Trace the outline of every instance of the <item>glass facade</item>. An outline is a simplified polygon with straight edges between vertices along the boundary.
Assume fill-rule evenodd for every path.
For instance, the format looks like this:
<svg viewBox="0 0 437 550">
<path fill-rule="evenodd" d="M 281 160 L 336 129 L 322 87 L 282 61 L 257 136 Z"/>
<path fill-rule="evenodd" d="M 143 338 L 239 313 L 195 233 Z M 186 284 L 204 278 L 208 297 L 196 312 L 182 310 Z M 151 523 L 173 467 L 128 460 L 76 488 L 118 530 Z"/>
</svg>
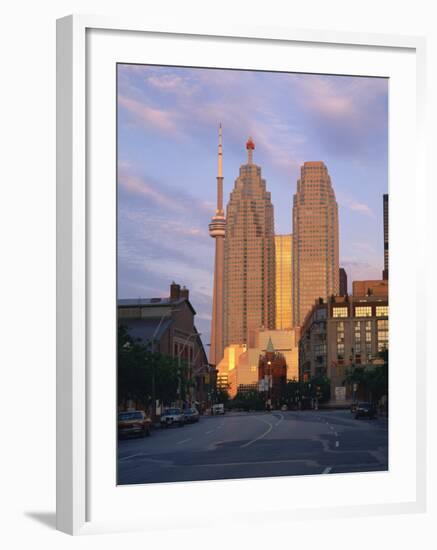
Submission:
<svg viewBox="0 0 437 550">
<path fill-rule="evenodd" d="M 276 295 L 276 329 L 292 329 L 292 235 L 275 235 L 275 255 L 276 271 L 275 275 L 276 283 L 276 287 L 275 291 Z"/>
</svg>

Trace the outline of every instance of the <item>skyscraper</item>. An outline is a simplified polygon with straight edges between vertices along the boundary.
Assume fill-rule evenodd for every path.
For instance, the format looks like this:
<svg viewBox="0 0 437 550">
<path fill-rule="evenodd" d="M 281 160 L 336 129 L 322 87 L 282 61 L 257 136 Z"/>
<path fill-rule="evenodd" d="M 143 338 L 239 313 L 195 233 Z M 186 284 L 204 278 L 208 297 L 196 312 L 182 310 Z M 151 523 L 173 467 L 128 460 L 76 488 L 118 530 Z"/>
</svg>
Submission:
<svg viewBox="0 0 437 550">
<path fill-rule="evenodd" d="M 261 168 L 253 163 L 254 143 L 250 137 L 246 145 L 248 156 L 247 164 L 242 165 L 227 206 L 225 246 L 224 279 L 224 345 L 247 343 L 248 330 L 261 328 L 274 328 L 275 320 L 275 261 L 274 238 L 274 213 L 270 193 L 266 189 L 266 183 L 261 176 Z"/>
<path fill-rule="evenodd" d="M 387 280 L 389 275 L 389 214 L 389 198 L 388 194 L 383 194 L 383 215 L 384 237 L 384 262 L 383 279 Z"/>
<path fill-rule="evenodd" d="M 275 294 L 276 298 L 275 307 L 276 308 L 275 315 L 276 315 L 275 328 L 279 330 L 286 329 L 291 329 L 293 325 L 292 320 L 292 234 L 286 235 L 275 235 L 275 262 L 276 266 L 275 273 Z"/>
<path fill-rule="evenodd" d="M 210 364 L 217 365 L 223 356 L 223 306 L 224 302 L 223 289 L 224 261 L 224 244 L 226 223 L 224 215 L 223 204 L 223 162 L 222 139 L 222 128 L 220 123 L 219 132 L 218 155 L 217 192 L 217 208 L 209 226 L 209 233 L 211 237 L 215 239 L 215 253 L 212 316 L 211 331 Z"/>
<path fill-rule="evenodd" d="M 327 168 L 323 162 L 305 162 L 301 169 L 301 176 L 297 183 L 297 190 L 293 200 L 293 319 L 294 326 L 300 326 L 314 303 L 319 297 L 324 299 L 333 294 L 338 294 L 339 288 L 339 244 L 338 209 L 335 195 Z"/>
<path fill-rule="evenodd" d="M 344 296 L 348 293 L 347 286 L 347 274 L 344 268 L 341 267 L 339 270 L 339 292 L 340 296 Z"/>
</svg>

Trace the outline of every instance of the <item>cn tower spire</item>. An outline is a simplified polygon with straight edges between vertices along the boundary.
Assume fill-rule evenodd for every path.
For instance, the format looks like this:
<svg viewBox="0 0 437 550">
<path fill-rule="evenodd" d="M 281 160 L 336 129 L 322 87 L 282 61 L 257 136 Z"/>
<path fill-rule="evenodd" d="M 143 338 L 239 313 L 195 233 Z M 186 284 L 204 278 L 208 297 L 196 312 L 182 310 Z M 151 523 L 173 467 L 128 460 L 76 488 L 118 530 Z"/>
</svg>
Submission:
<svg viewBox="0 0 437 550">
<path fill-rule="evenodd" d="M 222 126 L 220 122 L 219 129 L 218 154 L 218 161 L 217 184 L 217 213 L 223 214 L 223 157 L 222 134 Z"/>
<path fill-rule="evenodd" d="M 214 275 L 211 332 L 210 363 L 217 366 L 223 356 L 223 309 L 224 301 L 223 288 L 224 266 L 224 244 L 226 224 L 223 207 L 223 157 L 222 134 L 222 127 L 220 123 L 219 127 L 218 146 L 218 167 L 216 180 L 217 188 L 217 202 L 216 211 L 209 225 L 209 233 L 211 237 L 215 239 L 215 252 Z"/>
</svg>

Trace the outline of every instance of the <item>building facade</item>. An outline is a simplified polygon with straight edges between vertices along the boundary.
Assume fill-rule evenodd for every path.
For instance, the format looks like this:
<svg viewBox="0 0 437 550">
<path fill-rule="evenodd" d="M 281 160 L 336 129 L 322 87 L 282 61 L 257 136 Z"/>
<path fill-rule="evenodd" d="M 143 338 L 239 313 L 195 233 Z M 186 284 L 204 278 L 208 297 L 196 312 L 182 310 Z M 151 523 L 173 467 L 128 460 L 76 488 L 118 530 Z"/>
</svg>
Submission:
<svg viewBox="0 0 437 550">
<path fill-rule="evenodd" d="M 132 338 L 151 345 L 153 351 L 185 362 L 188 366 L 188 373 L 192 383 L 191 400 L 201 403 L 206 403 L 208 399 L 208 394 L 213 376 L 203 344 L 194 322 L 196 312 L 189 300 L 189 290 L 173 282 L 170 287 L 170 296 L 166 298 L 134 299 L 119 299 L 118 304 L 118 325 L 124 327 Z"/>
<path fill-rule="evenodd" d="M 275 259 L 274 236 L 274 213 L 270 194 L 266 188 L 266 183 L 261 176 L 261 168 L 253 163 L 253 152 L 255 145 L 250 138 L 246 144 L 248 155 L 247 163 L 241 166 L 239 176 L 236 181 L 227 206 L 224 252 L 224 346 L 246 343 L 248 330 L 263 327 L 274 329 L 275 321 Z"/>
<path fill-rule="evenodd" d="M 383 279 L 388 281 L 389 273 L 389 195 L 384 193 L 383 198 L 383 221 L 384 243 L 384 262 Z"/>
<path fill-rule="evenodd" d="M 316 300 L 312 308 L 306 317 L 301 327 L 301 331 L 299 345 L 299 380 L 303 382 L 308 382 L 318 376 L 327 376 L 327 317 L 328 307 L 327 302 L 321 298 Z"/>
<path fill-rule="evenodd" d="M 300 326 L 311 309 L 314 301 L 320 297 L 326 300 L 328 296 L 339 294 L 339 246 L 338 207 L 328 171 L 324 163 L 319 162 L 305 162 L 301 169 L 301 176 L 297 183 L 297 191 L 294 196 L 293 203 L 293 321 L 295 326 Z"/>
<path fill-rule="evenodd" d="M 283 357 L 286 367 L 286 380 L 297 380 L 299 375 L 299 352 L 298 348 L 299 336 L 298 330 L 278 330 L 256 329 L 249 332 L 248 343 L 243 345 L 229 345 L 224 350 L 224 357 L 218 365 L 218 377 L 228 388 L 231 398 L 244 388 L 255 388 L 258 382 L 259 364 L 260 357 L 265 354 L 270 341 L 274 347 L 275 351 Z"/>
<path fill-rule="evenodd" d="M 352 398 L 352 388 L 345 383 L 348 370 L 354 367 L 374 368 L 382 363 L 381 353 L 388 350 L 389 342 L 388 313 L 388 296 L 371 296 L 360 296 L 332 297 L 328 300 L 327 323 L 327 350 L 328 376 L 331 381 L 331 397 L 339 401 Z"/>
<path fill-rule="evenodd" d="M 258 370 L 259 388 L 260 392 L 264 397 L 266 408 L 278 408 L 285 385 L 287 381 L 287 367 L 285 357 L 275 349 L 270 338 L 265 351 L 259 358 Z"/>
<path fill-rule="evenodd" d="M 348 287 L 347 274 L 345 269 L 341 267 L 340 266 L 339 275 L 339 293 L 342 297 L 349 293 L 348 292 Z"/>
<path fill-rule="evenodd" d="M 388 280 L 362 280 L 360 281 L 353 281 L 352 290 L 353 296 L 371 296 L 388 297 Z"/>
<path fill-rule="evenodd" d="M 276 314 L 275 328 L 280 330 L 285 329 L 291 329 L 293 325 L 292 318 L 292 234 L 287 235 L 275 235 L 275 262 L 276 266 L 275 273 L 275 316 Z"/>
</svg>

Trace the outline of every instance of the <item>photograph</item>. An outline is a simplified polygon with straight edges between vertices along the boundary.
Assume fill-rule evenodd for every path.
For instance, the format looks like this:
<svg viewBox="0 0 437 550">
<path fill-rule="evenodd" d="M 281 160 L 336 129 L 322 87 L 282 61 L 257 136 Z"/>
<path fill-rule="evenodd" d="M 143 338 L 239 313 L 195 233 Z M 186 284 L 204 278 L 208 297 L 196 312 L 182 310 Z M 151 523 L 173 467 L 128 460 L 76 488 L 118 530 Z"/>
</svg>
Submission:
<svg viewBox="0 0 437 550">
<path fill-rule="evenodd" d="M 116 68 L 117 222 L 117 358 L 116 381 L 117 485 L 126 485 L 196 481 L 376 472 L 389 471 L 389 194 L 388 175 L 389 79 L 381 77 L 118 63 Z"/>
</svg>

